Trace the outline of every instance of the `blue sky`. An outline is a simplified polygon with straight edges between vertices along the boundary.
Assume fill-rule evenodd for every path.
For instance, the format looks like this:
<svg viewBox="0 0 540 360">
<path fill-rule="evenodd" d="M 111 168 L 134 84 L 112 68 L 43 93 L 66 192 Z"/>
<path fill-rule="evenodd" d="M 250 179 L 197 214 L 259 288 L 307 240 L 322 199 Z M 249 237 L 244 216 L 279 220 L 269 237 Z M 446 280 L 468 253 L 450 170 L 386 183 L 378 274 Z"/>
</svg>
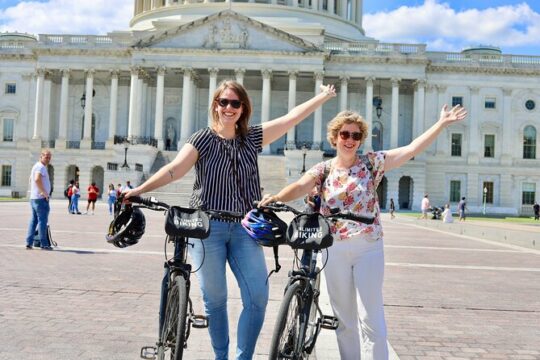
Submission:
<svg viewBox="0 0 540 360">
<path fill-rule="evenodd" d="M 364 10 L 363 26 L 367 36 L 386 42 L 417 43 L 427 44 L 428 50 L 457 52 L 466 47 L 480 45 L 491 45 L 500 47 L 504 53 L 532 55 L 540 55 L 540 0 L 528 1 L 497 0 L 363 0 Z M 0 0 L 0 32 L 15 31 L 39 34 L 105 34 L 110 31 L 127 29 L 133 10 L 133 0 L 42 0 L 26 1 Z"/>
</svg>

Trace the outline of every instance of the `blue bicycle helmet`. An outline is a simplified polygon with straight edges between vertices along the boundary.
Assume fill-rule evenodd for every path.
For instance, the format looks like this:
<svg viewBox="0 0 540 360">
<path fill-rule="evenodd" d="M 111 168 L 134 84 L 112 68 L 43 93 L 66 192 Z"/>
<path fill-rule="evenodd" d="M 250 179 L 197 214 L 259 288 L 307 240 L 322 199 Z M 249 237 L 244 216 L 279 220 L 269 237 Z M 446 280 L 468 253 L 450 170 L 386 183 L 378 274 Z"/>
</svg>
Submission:
<svg viewBox="0 0 540 360">
<path fill-rule="evenodd" d="M 139 240 L 145 232 L 145 216 L 139 208 L 130 206 L 127 206 L 118 213 L 110 224 L 108 234 L 106 237 L 108 243 L 110 243 L 117 247 L 122 248 L 137 244 Z"/>
<path fill-rule="evenodd" d="M 254 209 L 247 213 L 241 223 L 244 228 L 247 232 L 256 242 L 262 246 L 274 247 L 285 243 L 285 239 L 287 230 L 287 224 L 280 219 L 274 212 L 262 211 L 258 209 Z"/>
</svg>

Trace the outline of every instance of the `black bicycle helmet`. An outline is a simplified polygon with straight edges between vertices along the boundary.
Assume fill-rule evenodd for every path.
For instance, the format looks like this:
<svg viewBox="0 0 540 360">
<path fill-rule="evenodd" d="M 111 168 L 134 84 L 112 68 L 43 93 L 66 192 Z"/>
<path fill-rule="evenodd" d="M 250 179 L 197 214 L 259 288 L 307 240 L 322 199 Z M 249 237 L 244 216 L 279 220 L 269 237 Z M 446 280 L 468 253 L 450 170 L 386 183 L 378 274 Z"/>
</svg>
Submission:
<svg viewBox="0 0 540 360">
<path fill-rule="evenodd" d="M 106 237 L 107 241 L 117 247 L 122 248 L 137 244 L 139 240 L 145 232 L 145 216 L 139 208 L 130 206 L 129 205 L 124 207 L 113 220 L 110 224 L 108 234 Z"/>
<path fill-rule="evenodd" d="M 287 224 L 280 219 L 276 214 L 272 212 L 262 211 L 258 209 L 254 209 L 247 213 L 241 223 L 244 228 L 250 236 L 252 238 L 258 243 L 263 246 L 267 246 L 271 247 L 280 245 L 285 243 L 285 239 L 287 228 Z"/>
</svg>

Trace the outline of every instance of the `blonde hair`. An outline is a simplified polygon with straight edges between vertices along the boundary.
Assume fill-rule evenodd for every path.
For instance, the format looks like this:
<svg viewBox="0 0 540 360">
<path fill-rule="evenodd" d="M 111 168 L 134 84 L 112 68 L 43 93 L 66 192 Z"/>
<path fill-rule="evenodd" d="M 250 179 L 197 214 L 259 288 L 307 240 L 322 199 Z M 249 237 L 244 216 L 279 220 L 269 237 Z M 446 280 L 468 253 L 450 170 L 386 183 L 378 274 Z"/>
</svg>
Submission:
<svg viewBox="0 0 540 360">
<path fill-rule="evenodd" d="M 209 109 L 212 117 L 212 126 L 214 130 L 219 123 L 219 117 L 216 108 L 216 103 L 220 96 L 226 89 L 230 89 L 235 92 L 242 104 L 242 113 L 236 124 L 236 136 L 246 137 L 248 132 L 248 124 L 251 116 L 252 110 L 251 102 L 246 90 L 243 85 L 233 80 L 223 80 L 218 86 L 213 95 L 212 102 Z"/>
<path fill-rule="evenodd" d="M 366 138 L 368 134 L 368 128 L 367 124 L 363 118 L 358 113 L 348 110 L 339 112 L 328 124 L 327 129 L 327 140 L 334 149 L 336 145 L 337 138 L 342 127 L 346 124 L 355 124 L 358 126 L 360 134 L 361 134 L 360 145 L 362 145 Z"/>
</svg>

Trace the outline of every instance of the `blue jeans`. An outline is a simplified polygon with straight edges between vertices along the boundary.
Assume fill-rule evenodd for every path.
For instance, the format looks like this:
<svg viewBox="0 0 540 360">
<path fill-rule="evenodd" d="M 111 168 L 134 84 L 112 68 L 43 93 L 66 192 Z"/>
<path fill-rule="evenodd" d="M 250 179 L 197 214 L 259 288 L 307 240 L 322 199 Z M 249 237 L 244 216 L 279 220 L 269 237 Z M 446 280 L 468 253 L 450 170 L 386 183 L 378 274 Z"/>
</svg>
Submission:
<svg viewBox="0 0 540 360">
<path fill-rule="evenodd" d="M 237 327 L 237 360 L 252 359 L 257 339 L 263 324 L 269 294 L 266 280 L 267 270 L 263 250 L 254 240 L 250 238 L 240 223 L 228 223 L 211 220 L 211 235 L 205 240 L 190 239 L 195 244 L 189 251 L 194 269 L 198 269 L 204 259 L 202 267 L 196 272 L 202 291 L 205 308 L 209 323 L 209 331 L 216 360 L 228 360 L 229 332 L 227 305 L 226 261 L 228 262 L 240 288 L 243 307 Z"/>
<path fill-rule="evenodd" d="M 47 230 L 48 218 L 50 210 L 49 202 L 45 199 L 31 199 L 30 203 L 32 211 L 32 216 L 29 225 L 26 240 L 26 246 L 32 246 L 35 232 L 37 227 L 39 232 L 41 244 L 41 248 L 50 246 L 47 235 Z"/>
<path fill-rule="evenodd" d="M 71 212 L 74 213 L 78 213 L 80 212 L 78 207 L 79 197 L 81 196 L 72 195 L 71 200 Z"/>
</svg>

